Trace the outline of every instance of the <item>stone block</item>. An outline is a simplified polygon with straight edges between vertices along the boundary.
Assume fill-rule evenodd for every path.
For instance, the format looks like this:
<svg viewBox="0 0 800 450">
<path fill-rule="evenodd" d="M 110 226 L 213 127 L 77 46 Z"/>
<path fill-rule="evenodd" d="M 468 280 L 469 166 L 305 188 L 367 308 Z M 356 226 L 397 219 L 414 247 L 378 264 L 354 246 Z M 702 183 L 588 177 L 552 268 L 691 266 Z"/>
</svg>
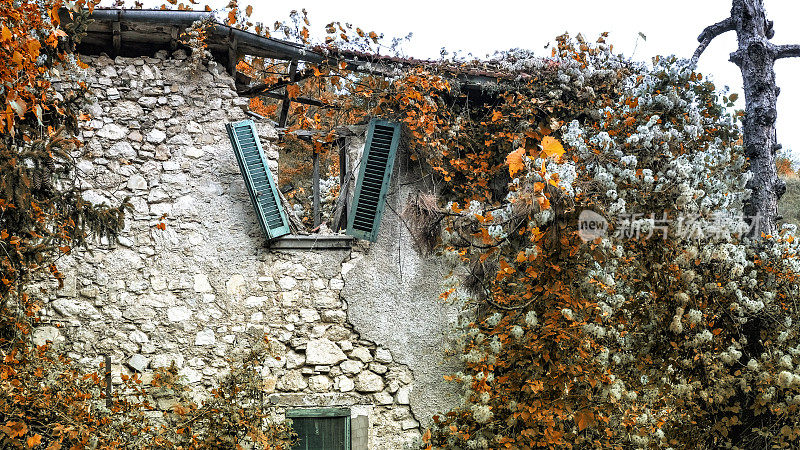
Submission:
<svg viewBox="0 0 800 450">
<path fill-rule="evenodd" d="M 308 383 L 305 381 L 301 371 L 295 370 L 289 370 L 279 379 L 276 385 L 277 389 L 281 391 L 290 391 L 288 392 L 301 391 L 307 387 L 308 387 Z"/>
<path fill-rule="evenodd" d="M 372 361 L 372 356 L 368 348 L 362 347 L 355 347 L 350 354 L 350 358 L 355 358 L 365 363 Z"/>
<path fill-rule="evenodd" d="M 360 372 L 363 368 L 363 363 L 353 360 L 348 360 L 343 362 L 339 366 L 344 373 L 349 374 L 356 374 Z"/>
<path fill-rule="evenodd" d="M 153 356 L 150 361 L 150 367 L 154 369 L 163 367 L 166 368 L 170 367 L 174 361 L 176 367 L 180 369 L 184 366 L 184 357 L 179 354 L 158 354 Z"/>
<path fill-rule="evenodd" d="M 395 401 L 399 404 L 406 405 L 410 404 L 410 391 L 411 389 L 408 385 L 403 387 L 399 388 L 395 396 Z"/>
<path fill-rule="evenodd" d="M 389 350 L 382 348 L 377 348 L 375 352 L 375 361 L 382 363 L 391 363 L 393 360 L 392 356 Z"/>
<path fill-rule="evenodd" d="M 351 378 L 344 376 L 339 376 L 336 380 L 337 389 L 341 392 L 348 392 L 353 391 L 355 386 L 354 382 Z"/>
<path fill-rule="evenodd" d="M 331 385 L 331 380 L 327 376 L 323 375 L 316 375 L 310 377 L 308 381 L 308 385 L 310 389 L 314 392 L 327 392 Z"/>
<path fill-rule="evenodd" d="M 216 339 L 214 331 L 210 329 L 206 329 L 197 333 L 195 339 L 195 346 L 203 346 L 212 345 L 216 343 Z"/>
<path fill-rule="evenodd" d="M 127 129 L 124 128 L 112 123 L 104 125 L 100 130 L 97 131 L 97 136 L 107 139 L 112 140 L 119 140 L 124 138 L 127 134 Z"/>
<path fill-rule="evenodd" d="M 370 429 L 368 416 L 360 415 L 355 417 L 351 418 L 351 450 L 369 450 L 369 431 Z"/>
<path fill-rule="evenodd" d="M 193 284 L 194 291 L 198 293 L 210 292 L 214 291 L 209 282 L 207 275 L 203 274 L 195 274 L 194 277 L 194 286 Z"/>
<path fill-rule="evenodd" d="M 175 322 L 181 322 L 190 319 L 192 315 L 192 313 L 189 309 L 184 306 L 178 306 L 174 307 L 167 308 L 167 316 L 170 321 Z"/>
<path fill-rule="evenodd" d="M 129 338 L 132 342 L 139 343 L 145 343 L 149 341 L 149 337 L 143 332 L 139 330 L 134 330 L 136 331 L 131 332 L 129 336 Z"/>
<path fill-rule="evenodd" d="M 392 404 L 393 400 L 393 397 L 389 394 L 385 392 L 379 392 L 373 395 L 376 404 L 381 405 L 388 405 Z"/>
<path fill-rule="evenodd" d="M 314 339 L 309 341 L 306 347 L 306 363 L 310 365 L 335 365 L 348 358 L 346 356 L 339 347 L 328 339 L 323 338 L 321 339 Z"/>
<path fill-rule="evenodd" d="M 33 334 L 32 339 L 34 344 L 38 346 L 44 345 L 49 341 L 55 344 L 59 343 L 64 341 L 64 337 L 60 333 L 59 329 L 55 327 L 51 326 L 41 326 L 35 328 Z"/>
<path fill-rule="evenodd" d="M 128 189 L 135 190 L 146 190 L 148 187 L 147 181 L 144 178 L 144 177 L 138 174 L 136 174 L 131 176 L 128 180 L 127 185 Z"/>
<path fill-rule="evenodd" d="M 127 365 L 138 372 L 143 372 L 147 368 L 149 363 L 149 359 L 144 356 L 140 354 L 135 354 L 127 360 Z"/>
<path fill-rule="evenodd" d="M 357 391 L 367 393 L 383 391 L 384 383 L 382 377 L 375 373 L 370 371 L 363 371 L 355 378 L 355 387 Z"/>
</svg>

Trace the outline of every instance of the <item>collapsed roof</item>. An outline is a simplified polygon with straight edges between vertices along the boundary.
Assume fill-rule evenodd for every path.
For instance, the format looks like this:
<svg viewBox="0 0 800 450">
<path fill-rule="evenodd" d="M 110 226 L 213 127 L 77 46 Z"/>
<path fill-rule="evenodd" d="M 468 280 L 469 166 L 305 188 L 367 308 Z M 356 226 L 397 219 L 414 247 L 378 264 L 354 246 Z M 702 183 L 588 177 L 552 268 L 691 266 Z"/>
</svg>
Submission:
<svg viewBox="0 0 800 450">
<path fill-rule="evenodd" d="M 502 81 L 508 82 L 525 78 L 525 74 L 514 73 L 483 67 L 453 63 L 444 65 L 433 61 L 377 55 L 320 46 L 310 48 L 296 43 L 263 36 L 220 23 L 216 20 L 211 12 L 168 10 L 118 9 L 95 9 L 90 16 L 94 21 L 88 26 L 87 33 L 76 49 L 81 54 L 95 54 L 104 53 L 127 56 L 151 55 L 160 49 L 173 51 L 182 46 L 178 37 L 195 22 L 211 19 L 214 24 L 207 36 L 207 46 L 214 59 L 228 68 L 229 73 L 235 74 L 236 63 L 242 55 L 316 64 L 338 64 L 342 61 L 346 62 L 349 69 L 361 72 L 396 73 L 399 68 L 411 66 L 434 66 L 450 78 L 457 80 L 464 90 L 479 90 Z M 257 95 L 274 89 L 256 89 L 248 84 L 249 80 L 237 77 L 239 92 L 245 95 Z M 62 20 L 69 21 L 68 11 L 62 9 Z M 286 82 L 273 88 L 285 86 Z M 289 84 L 298 80 L 288 80 Z"/>
</svg>

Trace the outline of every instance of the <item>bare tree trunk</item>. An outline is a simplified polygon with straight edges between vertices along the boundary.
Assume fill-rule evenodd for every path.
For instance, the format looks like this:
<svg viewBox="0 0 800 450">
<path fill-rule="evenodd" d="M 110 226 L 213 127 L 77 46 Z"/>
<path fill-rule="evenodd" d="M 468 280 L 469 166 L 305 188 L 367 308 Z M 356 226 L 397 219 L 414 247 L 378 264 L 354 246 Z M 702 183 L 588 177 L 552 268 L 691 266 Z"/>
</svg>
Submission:
<svg viewBox="0 0 800 450">
<path fill-rule="evenodd" d="M 772 21 L 766 19 L 763 0 L 733 0 L 730 17 L 705 29 L 698 39 L 700 44 L 693 57 L 695 63 L 705 49 L 715 37 L 728 31 L 736 31 L 738 39 L 738 49 L 730 55 L 730 60 L 739 66 L 742 74 L 746 105 L 743 134 L 745 153 L 749 161 L 749 171 L 753 175 L 747 186 L 753 192 L 745 207 L 744 213 L 751 218 L 751 235 L 757 237 L 761 234 L 774 234 L 777 230 L 777 202 L 786 190 L 785 182 L 778 178 L 775 157 L 776 153 L 781 147 L 777 142 L 775 127 L 777 115 L 777 98 L 780 92 L 775 82 L 774 63 L 781 58 L 800 56 L 800 45 L 774 45 L 770 41 L 774 34 Z M 741 326 L 743 335 L 747 337 L 744 360 L 758 359 L 764 351 L 760 333 L 766 324 L 758 316 Z M 750 407 L 742 408 L 743 415 L 740 419 L 740 424 L 731 428 L 730 435 L 733 439 L 741 439 L 743 435 L 750 433 L 750 424 L 756 420 Z M 753 399 L 740 390 L 738 394 L 742 405 L 750 404 Z"/>
<path fill-rule="evenodd" d="M 730 17 L 706 28 L 699 37 L 700 44 L 692 59 L 697 60 L 713 38 L 728 31 L 736 31 L 738 39 L 738 49 L 730 55 L 730 60 L 739 66 L 742 72 L 746 105 L 746 112 L 744 120 L 744 142 L 745 152 L 750 164 L 749 170 L 753 176 L 747 187 L 753 191 L 751 197 L 745 206 L 745 215 L 753 219 L 753 234 L 774 234 L 777 229 L 777 202 L 786 190 L 785 183 L 778 178 L 775 162 L 775 154 L 781 147 L 777 142 L 775 127 L 777 115 L 777 98 L 780 92 L 775 82 L 774 63 L 780 58 L 800 56 L 800 45 L 774 45 L 770 41 L 774 34 L 772 21 L 767 21 L 763 0 L 734 0 Z"/>
</svg>

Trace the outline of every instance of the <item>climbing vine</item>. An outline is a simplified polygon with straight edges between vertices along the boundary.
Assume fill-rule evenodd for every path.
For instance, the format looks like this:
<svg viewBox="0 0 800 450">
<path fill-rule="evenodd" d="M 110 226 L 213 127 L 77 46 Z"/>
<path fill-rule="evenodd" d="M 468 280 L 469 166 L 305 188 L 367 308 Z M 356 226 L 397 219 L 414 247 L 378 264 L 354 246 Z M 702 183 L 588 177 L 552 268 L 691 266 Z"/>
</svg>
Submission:
<svg viewBox="0 0 800 450">
<path fill-rule="evenodd" d="M 80 123 L 90 118 L 80 111 L 88 88 L 83 82 L 81 70 L 86 67 L 73 51 L 86 29 L 94 2 L 62 2 L 58 0 L 1 0 L 0 5 L 0 49 L 4 63 L 0 69 L 0 169 L 3 175 L 0 181 L 0 449 L 48 448 L 159 449 L 241 448 L 284 449 L 292 446 L 294 435 L 288 423 L 275 420 L 275 410 L 268 408 L 258 394 L 262 391 L 261 364 L 270 347 L 261 336 L 254 337 L 250 353 L 234 355 L 229 362 L 233 368 L 201 402 L 183 384 L 174 367 L 158 371 L 146 385 L 138 374 L 130 378 L 123 374 L 107 397 L 106 367 L 87 368 L 79 366 L 47 344 L 37 346 L 31 338 L 42 304 L 39 290 L 32 282 L 47 279 L 63 284 L 58 258 L 78 248 L 91 246 L 96 238 L 113 238 L 122 227 L 127 204 L 96 206 L 82 197 L 77 162 L 84 151 L 77 132 Z M 60 13 L 70 16 L 70 23 L 61 24 Z M 57 91 L 54 80 L 62 85 Z"/>
<path fill-rule="evenodd" d="M 752 221 L 742 216 L 748 178 L 738 122 L 742 118 L 690 62 L 664 56 L 646 65 L 615 54 L 603 35 L 595 42 L 560 35 L 549 57 L 522 51 L 506 52 L 489 61 L 419 61 L 376 55 L 384 46 L 380 35 L 345 23 L 328 23 L 324 43 L 311 41 L 307 14 L 294 12 L 289 23 L 278 23 L 271 29 L 328 56 L 324 63 L 300 67 L 305 81 L 285 86 L 289 98 L 314 97 L 317 105 L 293 103 L 288 130 L 315 130 L 310 148 L 316 151 L 331 144 L 340 125 L 362 125 L 373 115 L 404 123 L 404 155 L 430 191 L 409 200 L 403 214 L 422 251 L 435 252 L 456 270 L 444 294 L 477 312 L 463 327 L 457 349 L 464 369 L 448 378 L 464 387 L 464 404 L 437 417 L 421 443 L 428 448 L 795 448 L 799 442 L 800 344 L 797 333 L 798 245 L 791 227 L 777 235 L 748 237 Z M 156 446 L 229 447 L 247 439 L 264 447 L 289 445 L 292 436 L 282 424 L 262 429 L 268 416 L 248 408 L 252 385 L 241 389 L 234 378 L 206 405 L 178 402 L 165 417 L 170 426 L 136 429 L 133 424 L 149 403 L 116 398 L 114 412 L 129 411 L 117 424 L 95 410 L 98 375 L 82 375 L 26 342 L 37 304 L 19 288 L 28 276 L 43 269 L 60 278 L 52 256 L 85 243 L 90 231 L 112 234 L 120 227 L 121 209 L 94 209 L 76 197 L 49 194 L 60 173 L 69 174 L 68 156 L 81 145 L 70 134 L 80 119 L 69 105 L 76 98 L 54 96 L 46 79 L 66 64 L 79 65 L 61 35 L 81 30 L 61 30 L 53 13 L 61 3 L 22 2 L 23 8 L 4 2 L 0 40 L 9 63 L 0 76 L 20 83 L 4 90 L 3 179 L 3 315 L 0 442 L 18 447 L 84 445 L 125 446 L 120 430 Z M 254 59 L 241 62 L 240 70 L 267 84 L 281 81 L 272 73 L 279 62 Z M 227 23 L 268 35 L 267 26 L 249 20 L 253 10 L 229 4 Z M 278 114 L 274 100 L 259 97 L 251 106 L 264 115 Z M 481 88 L 469 85 L 470 76 L 493 79 Z M 42 399 L 63 402 L 67 416 Z M 201 28 L 190 37 L 202 48 Z M 126 380 L 134 397 L 138 380 Z"/>
<path fill-rule="evenodd" d="M 421 248 L 438 253 L 462 273 L 442 295 L 478 309 L 473 321 L 464 326 L 458 349 L 465 369 L 447 378 L 465 386 L 464 405 L 435 418 L 436 425 L 423 436 L 427 448 L 747 448 L 797 445 L 798 338 L 793 325 L 797 320 L 797 246 L 791 226 L 775 236 L 746 237 L 753 222 L 742 216 L 748 176 L 739 127 L 742 112 L 729 110 L 736 95 L 724 96 L 687 61 L 657 56 L 649 66 L 613 53 L 603 36 L 595 43 L 563 35 L 547 58 L 511 51 L 489 62 L 405 62 L 389 57 L 373 57 L 369 72 L 332 62 L 313 68 L 316 77 L 301 86 L 298 95 L 314 93 L 314 83 L 327 82 L 329 110 L 298 105 L 298 127 L 332 131 L 340 123 L 363 123 L 368 117 L 379 116 L 404 123 L 406 155 L 429 182 L 430 193 L 410 199 L 403 216 L 416 232 Z M 499 81 L 477 92 L 457 80 L 460 75 L 491 71 Z M 604 232 L 586 236 L 586 217 L 592 218 Z M 355 54 L 327 46 L 331 58 Z"/>
</svg>

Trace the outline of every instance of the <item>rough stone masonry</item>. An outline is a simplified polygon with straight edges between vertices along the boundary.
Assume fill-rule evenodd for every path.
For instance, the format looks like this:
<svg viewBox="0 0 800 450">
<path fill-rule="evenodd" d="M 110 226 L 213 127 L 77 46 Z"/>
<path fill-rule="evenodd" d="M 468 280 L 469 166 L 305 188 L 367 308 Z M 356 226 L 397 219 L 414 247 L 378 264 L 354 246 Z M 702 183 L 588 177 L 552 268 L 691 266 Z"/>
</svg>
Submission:
<svg viewBox="0 0 800 450">
<path fill-rule="evenodd" d="M 437 262 L 417 255 L 397 216 L 386 214 L 378 241 L 370 246 L 358 244 L 352 250 L 276 251 L 267 249 L 224 129 L 225 122 L 244 120 L 248 99 L 237 97 L 232 78 L 212 60 L 202 67 L 192 67 L 181 49 L 170 55 L 162 51 L 151 57 L 84 56 L 89 67 L 82 76 L 92 91 L 85 111 L 93 118 L 83 126 L 84 154 L 78 164 L 87 201 L 116 205 L 126 197 L 133 207 L 116 242 L 98 242 L 91 252 L 79 251 L 57 262 L 66 276 L 65 288 L 52 290 L 34 338 L 40 344 L 50 340 L 66 349 L 74 360 L 95 368 L 104 354 L 111 354 L 116 384 L 122 373 L 141 372 L 145 381 L 154 368 L 176 364 L 188 385 L 208 388 L 229 369 L 227 357 L 248 344 L 248 336 L 268 334 L 276 358 L 268 358 L 262 370 L 270 401 L 279 407 L 350 406 L 353 417 L 367 416 L 369 448 L 398 449 L 415 441 L 433 414 L 447 411 L 457 399 L 454 388 L 441 379 L 456 366 L 445 356 L 443 344 L 457 317 L 458 306 L 442 304 L 438 297 L 445 275 Z M 278 171 L 277 133 L 269 123 L 258 123 L 259 133 L 272 170 Z M 402 211 L 402 200 L 412 187 L 395 188 L 389 200 L 393 211 Z"/>
</svg>

